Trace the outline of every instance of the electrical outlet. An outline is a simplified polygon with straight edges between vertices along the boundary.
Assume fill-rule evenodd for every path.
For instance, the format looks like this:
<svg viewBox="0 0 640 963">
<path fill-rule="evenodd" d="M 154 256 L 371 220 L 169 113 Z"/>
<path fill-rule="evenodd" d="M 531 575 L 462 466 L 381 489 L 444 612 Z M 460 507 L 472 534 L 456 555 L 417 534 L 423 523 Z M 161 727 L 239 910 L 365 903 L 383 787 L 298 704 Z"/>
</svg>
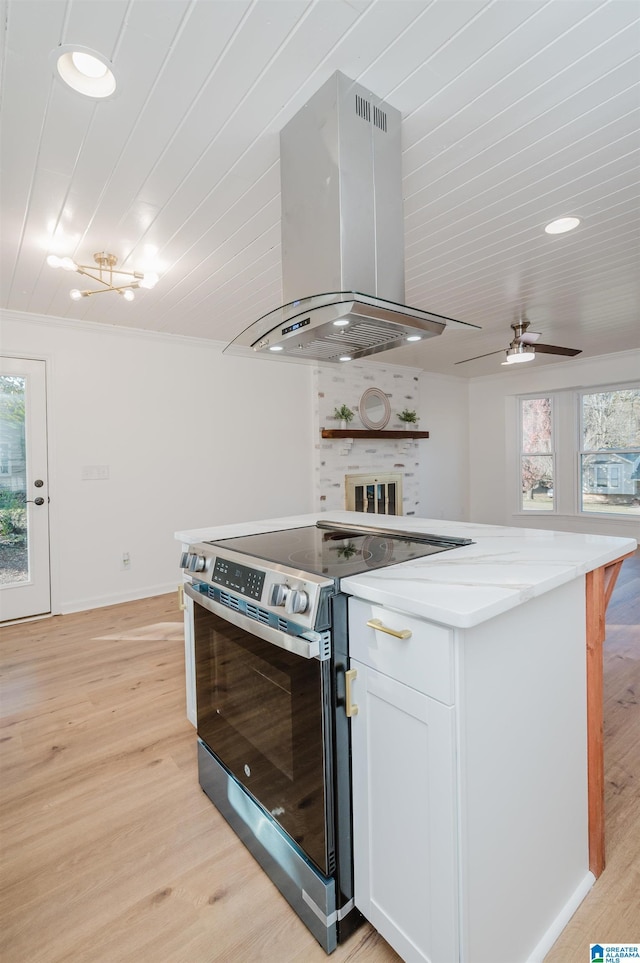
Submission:
<svg viewBox="0 0 640 963">
<path fill-rule="evenodd" d="M 129 570 L 131 567 L 131 558 L 129 552 L 124 552 L 122 556 L 122 570 Z"/>
</svg>

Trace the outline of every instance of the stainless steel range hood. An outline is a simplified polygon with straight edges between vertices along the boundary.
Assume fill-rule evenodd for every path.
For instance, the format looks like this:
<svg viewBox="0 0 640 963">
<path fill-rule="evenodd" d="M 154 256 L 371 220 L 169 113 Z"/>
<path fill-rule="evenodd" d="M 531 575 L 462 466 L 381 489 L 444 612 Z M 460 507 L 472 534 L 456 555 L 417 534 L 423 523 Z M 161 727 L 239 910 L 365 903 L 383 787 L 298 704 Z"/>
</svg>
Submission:
<svg viewBox="0 0 640 963">
<path fill-rule="evenodd" d="M 283 296 L 286 303 L 257 320 L 225 349 L 249 349 L 275 357 L 308 361 L 336 362 L 360 358 L 403 345 L 408 339 L 421 340 L 441 334 L 445 327 L 473 327 L 443 316 L 404 305 L 404 237 L 401 158 L 400 112 L 337 71 L 282 130 L 280 137 Z"/>
</svg>

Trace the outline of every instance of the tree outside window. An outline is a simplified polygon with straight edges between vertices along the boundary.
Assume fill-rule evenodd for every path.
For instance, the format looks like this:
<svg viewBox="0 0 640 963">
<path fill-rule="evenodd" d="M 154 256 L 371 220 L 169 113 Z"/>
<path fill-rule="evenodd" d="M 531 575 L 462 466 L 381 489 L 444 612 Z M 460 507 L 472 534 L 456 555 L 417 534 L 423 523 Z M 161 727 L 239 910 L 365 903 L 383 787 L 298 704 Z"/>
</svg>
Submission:
<svg viewBox="0 0 640 963">
<path fill-rule="evenodd" d="M 540 397 L 520 400 L 521 471 L 521 511 L 554 511 L 554 480 L 555 468 L 553 446 L 552 399 L 548 397 Z"/>
<path fill-rule="evenodd" d="M 623 514 L 640 514 L 640 388 L 633 387 L 624 389 L 581 393 L 581 450 L 580 455 L 581 511 L 586 512 L 601 512 Z"/>
</svg>

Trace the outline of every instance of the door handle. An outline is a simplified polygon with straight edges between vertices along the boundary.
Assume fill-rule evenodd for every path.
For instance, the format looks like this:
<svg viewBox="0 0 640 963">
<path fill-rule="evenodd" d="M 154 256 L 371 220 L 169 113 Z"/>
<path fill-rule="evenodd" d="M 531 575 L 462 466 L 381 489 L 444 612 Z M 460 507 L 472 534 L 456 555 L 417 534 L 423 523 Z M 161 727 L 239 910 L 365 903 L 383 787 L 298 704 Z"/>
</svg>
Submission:
<svg viewBox="0 0 640 963">
<path fill-rule="evenodd" d="M 351 718 L 358 714 L 359 708 L 357 704 L 353 703 L 352 696 L 352 685 L 357 676 L 357 669 L 351 669 L 345 672 L 345 713 L 348 718 Z"/>
<path fill-rule="evenodd" d="M 42 497 L 38 497 L 33 500 L 27 500 L 26 504 L 27 503 L 32 503 L 36 505 L 36 506 L 40 506 L 44 504 L 44 498 Z"/>
</svg>

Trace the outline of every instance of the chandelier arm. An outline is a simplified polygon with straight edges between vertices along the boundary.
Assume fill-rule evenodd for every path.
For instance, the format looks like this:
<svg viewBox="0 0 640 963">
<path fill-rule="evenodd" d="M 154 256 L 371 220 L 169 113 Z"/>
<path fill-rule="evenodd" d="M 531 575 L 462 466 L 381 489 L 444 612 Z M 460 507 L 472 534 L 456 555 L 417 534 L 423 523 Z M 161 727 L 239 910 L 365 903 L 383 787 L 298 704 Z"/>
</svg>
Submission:
<svg viewBox="0 0 640 963">
<path fill-rule="evenodd" d="M 132 282 L 132 283 L 116 286 L 112 286 L 110 290 L 119 291 L 130 289 L 139 289 L 139 282 Z"/>
<path fill-rule="evenodd" d="M 120 286 L 106 285 L 106 287 L 98 289 L 95 291 L 82 292 L 86 296 L 99 293 L 104 293 L 108 291 L 121 292 L 130 289 L 138 289 L 140 284 L 134 283 L 121 285 Z"/>
<path fill-rule="evenodd" d="M 98 270 L 94 267 L 89 265 L 77 265 L 76 267 L 77 273 L 83 274 L 96 280 L 103 280 L 91 272 Z M 141 281 L 144 277 L 144 273 L 132 271 L 133 272 L 116 269 L 110 271 L 111 275 L 118 274 L 134 278 Z"/>
<path fill-rule="evenodd" d="M 86 276 L 93 280 L 102 284 L 109 290 L 113 286 L 101 277 L 93 274 L 89 270 L 85 270 L 83 265 L 78 265 L 77 272 L 82 275 Z"/>
<path fill-rule="evenodd" d="M 106 287 L 95 290 L 81 291 L 82 296 L 89 297 L 101 293 L 105 293 L 108 291 L 120 292 L 129 289 L 139 289 L 139 284 L 135 282 L 134 283 L 117 286 L 109 285 L 105 282 L 102 282 Z"/>
</svg>

